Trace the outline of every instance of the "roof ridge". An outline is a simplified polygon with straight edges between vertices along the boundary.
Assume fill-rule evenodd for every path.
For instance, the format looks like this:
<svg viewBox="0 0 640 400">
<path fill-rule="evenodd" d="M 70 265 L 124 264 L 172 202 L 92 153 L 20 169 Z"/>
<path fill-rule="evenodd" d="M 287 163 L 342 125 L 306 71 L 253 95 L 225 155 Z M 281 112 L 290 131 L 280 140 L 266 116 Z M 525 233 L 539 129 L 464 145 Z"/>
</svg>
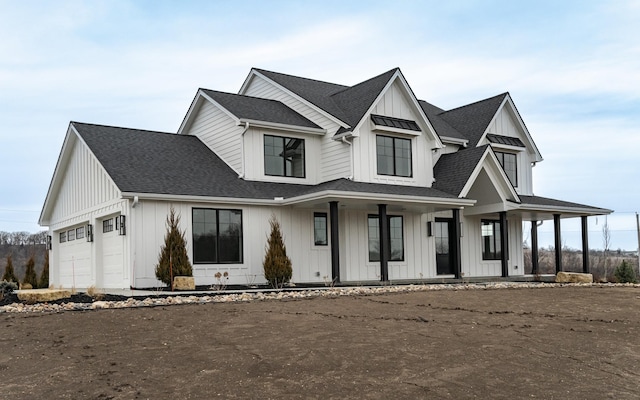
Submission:
<svg viewBox="0 0 640 400">
<path fill-rule="evenodd" d="M 303 77 L 301 76 L 283 73 L 254 67 L 252 69 L 259 72 L 263 71 L 266 72 L 276 74 L 293 78 L 302 79 L 308 81 L 319 82 L 317 83 L 327 84 L 335 86 L 340 86 L 344 88 L 349 88 L 350 86 L 335 83 L 321 80 L 317 79 Z"/>
<path fill-rule="evenodd" d="M 454 111 L 478 104 L 484 102 L 503 96 L 510 95 L 508 91 L 497 95 L 487 98 L 480 100 L 464 105 L 451 109 L 447 110 L 437 115 L 441 115 L 449 112 Z"/>
<path fill-rule="evenodd" d="M 99 124 L 93 123 L 89 123 L 71 120 L 69 124 L 76 124 L 93 126 L 100 127 L 117 129 L 126 130 L 131 130 L 150 133 L 166 134 L 171 135 L 180 136 L 184 135 L 178 135 L 175 133 L 163 131 L 157 131 L 145 129 L 132 128 L 110 125 Z"/>
<path fill-rule="evenodd" d="M 401 69 L 398 67 L 396 67 L 389 70 L 370 78 L 356 84 L 352 86 L 349 86 L 341 90 L 330 95 L 330 97 L 332 97 L 336 95 L 338 95 L 349 90 L 370 82 L 371 81 L 380 77 L 393 71 L 398 71 Z"/>
</svg>

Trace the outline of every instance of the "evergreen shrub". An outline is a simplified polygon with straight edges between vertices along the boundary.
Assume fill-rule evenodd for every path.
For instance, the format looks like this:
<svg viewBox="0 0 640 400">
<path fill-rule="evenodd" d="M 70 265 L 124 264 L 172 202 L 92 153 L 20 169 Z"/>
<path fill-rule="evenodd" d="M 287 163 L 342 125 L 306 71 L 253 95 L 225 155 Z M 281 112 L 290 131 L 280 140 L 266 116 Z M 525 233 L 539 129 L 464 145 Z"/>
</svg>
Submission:
<svg viewBox="0 0 640 400">
<path fill-rule="evenodd" d="M 616 277 L 617 282 L 622 283 L 637 283 L 637 279 L 636 274 L 632 266 L 624 260 L 623 260 L 621 264 L 617 267 L 614 273 L 615 279 Z"/>
<path fill-rule="evenodd" d="M 273 215 L 270 220 L 270 224 L 271 230 L 266 247 L 266 252 L 263 264 L 264 275 L 266 279 L 273 288 L 282 288 L 284 284 L 289 282 L 292 276 L 292 264 L 290 259 L 286 253 L 286 249 L 282 235 L 280 225 L 275 216 Z"/>
<path fill-rule="evenodd" d="M 193 276 L 192 266 L 189 260 L 184 233 L 179 230 L 180 216 L 176 214 L 175 210 L 172 206 L 166 221 L 167 226 L 167 230 L 164 241 L 164 245 L 161 248 L 158 263 L 155 269 L 156 278 L 168 286 L 172 287 L 171 277 L 182 276 Z"/>
</svg>

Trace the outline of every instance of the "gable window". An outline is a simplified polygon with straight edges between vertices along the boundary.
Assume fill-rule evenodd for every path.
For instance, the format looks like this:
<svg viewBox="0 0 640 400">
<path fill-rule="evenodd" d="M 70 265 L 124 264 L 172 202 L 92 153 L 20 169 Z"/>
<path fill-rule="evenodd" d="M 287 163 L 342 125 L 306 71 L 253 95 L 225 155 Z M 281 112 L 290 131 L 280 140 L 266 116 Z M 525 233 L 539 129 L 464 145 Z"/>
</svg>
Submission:
<svg viewBox="0 0 640 400">
<path fill-rule="evenodd" d="M 264 138 L 264 157 L 265 175 L 276 176 L 303 178 L 305 177 L 305 151 L 304 140 L 302 139 L 265 135 Z"/>
<path fill-rule="evenodd" d="M 242 222 L 242 210 L 216 209 L 207 209 L 195 208 L 192 210 L 193 244 L 193 257 L 194 263 L 220 264 L 227 263 L 243 263 Z"/>
<path fill-rule="evenodd" d="M 501 251 L 500 228 L 500 222 L 493 220 L 482 220 L 481 223 L 482 251 L 482 256 L 483 260 L 500 260 L 502 251 Z"/>
<path fill-rule="evenodd" d="M 404 261 L 403 221 L 403 216 L 387 216 L 388 220 L 389 234 L 389 244 L 390 254 L 389 261 Z M 368 234 L 369 262 L 380 262 L 380 238 L 379 217 L 376 215 L 368 215 Z"/>
<path fill-rule="evenodd" d="M 327 213 L 314 213 L 314 245 L 319 246 L 327 246 L 328 244 L 327 216 Z"/>
<path fill-rule="evenodd" d="M 395 176 L 408 177 L 412 177 L 412 165 L 411 140 L 400 138 L 380 135 L 376 135 L 377 174 Z"/>
<path fill-rule="evenodd" d="M 507 176 L 514 187 L 518 187 L 517 176 L 517 154 L 501 152 L 496 151 L 495 153 L 497 158 L 499 162 L 503 168 Z"/>
<path fill-rule="evenodd" d="M 66 242 L 67 241 L 66 236 L 66 231 L 62 232 L 60 232 L 59 237 L 59 242 L 62 243 Z"/>
<path fill-rule="evenodd" d="M 111 219 L 104 220 L 103 223 L 103 233 L 112 232 L 114 229 L 114 225 L 113 218 L 109 218 Z"/>
</svg>

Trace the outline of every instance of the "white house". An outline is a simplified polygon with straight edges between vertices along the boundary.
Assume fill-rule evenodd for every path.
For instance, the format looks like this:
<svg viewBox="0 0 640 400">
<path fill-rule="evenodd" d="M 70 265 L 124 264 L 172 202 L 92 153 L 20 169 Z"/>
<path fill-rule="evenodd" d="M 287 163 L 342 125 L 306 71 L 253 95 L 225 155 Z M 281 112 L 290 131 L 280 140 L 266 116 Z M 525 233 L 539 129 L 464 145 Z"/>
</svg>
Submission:
<svg viewBox="0 0 640 400">
<path fill-rule="evenodd" d="M 537 220 L 555 220 L 557 248 L 560 248 L 560 218 L 581 217 L 585 229 L 587 216 L 608 214 L 612 211 L 533 195 L 532 166 L 543 159 L 508 93 L 447 111 L 416 98 L 400 70 L 394 69 L 351 87 L 252 68 L 238 94 L 199 89 L 177 133 L 165 133 L 73 122 L 69 126 L 39 221 L 50 230 L 50 277 L 52 284 L 77 287 L 144 288 L 159 286 L 154 270 L 166 230 L 165 220 L 172 205 L 180 215 L 197 286 L 213 284 L 216 272 L 229 272 L 229 284 L 263 283 L 262 262 L 271 214 L 281 222 L 296 283 L 394 281 L 470 277 L 523 276 L 522 221 L 531 221 L 535 249 Z M 557 270 L 562 270 L 561 258 L 557 256 Z M 584 234 L 583 247 L 589 247 Z M 588 256 L 583 267 L 588 271 Z"/>
</svg>

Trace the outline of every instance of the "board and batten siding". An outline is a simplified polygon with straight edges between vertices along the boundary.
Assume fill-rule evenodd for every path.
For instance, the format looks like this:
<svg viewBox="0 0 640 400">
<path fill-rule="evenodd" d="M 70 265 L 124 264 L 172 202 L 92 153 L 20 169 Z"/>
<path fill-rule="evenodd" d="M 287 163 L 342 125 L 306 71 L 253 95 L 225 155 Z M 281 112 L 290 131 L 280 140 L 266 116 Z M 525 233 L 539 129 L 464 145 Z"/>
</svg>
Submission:
<svg viewBox="0 0 640 400">
<path fill-rule="evenodd" d="M 83 211 L 119 199 L 121 193 L 95 157 L 80 140 L 74 139 L 73 149 L 67 164 L 59 173 L 65 176 L 58 191 L 51 215 L 51 228 L 56 229 L 59 222 Z"/>
<path fill-rule="evenodd" d="M 185 134 L 193 135 L 197 137 L 224 161 L 239 174 L 243 173 L 242 168 L 242 148 L 241 137 L 244 127 L 238 125 L 230 116 L 208 101 L 203 101 L 189 129 Z"/>
<path fill-rule="evenodd" d="M 320 161 L 319 166 L 320 170 L 318 174 L 320 182 L 343 178 L 351 176 L 351 157 L 349 145 L 339 141 L 333 140 L 333 136 L 338 129 L 339 125 L 314 109 L 270 82 L 258 76 L 254 76 L 245 90 L 245 95 L 275 100 L 279 101 L 327 131 L 320 143 Z"/>
</svg>

